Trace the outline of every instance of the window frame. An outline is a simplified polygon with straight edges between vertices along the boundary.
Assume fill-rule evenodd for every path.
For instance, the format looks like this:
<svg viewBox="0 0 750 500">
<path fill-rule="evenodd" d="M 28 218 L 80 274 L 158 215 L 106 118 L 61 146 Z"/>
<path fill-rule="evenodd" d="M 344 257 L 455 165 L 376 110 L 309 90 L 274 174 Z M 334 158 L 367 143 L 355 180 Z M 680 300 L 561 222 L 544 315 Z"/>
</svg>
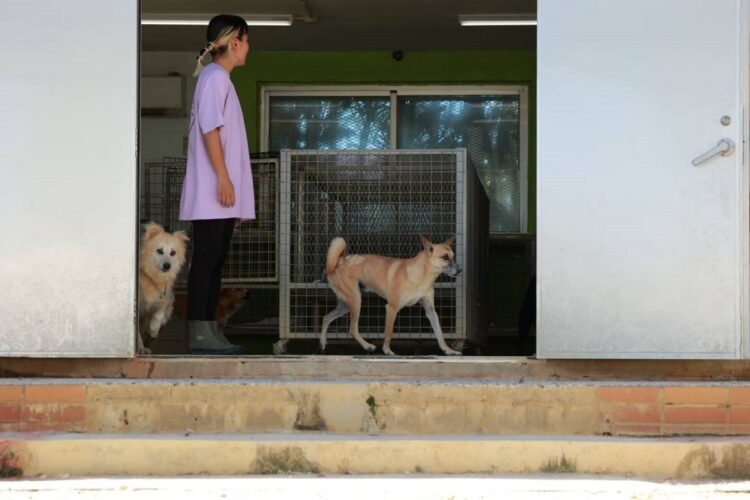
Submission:
<svg viewBox="0 0 750 500">
<path fill-rule="evenodd" d="M 528 234 L 528 188 L 529 184 L 528 173 L 529 141 L 528 87 L 523 85 L 265 85 L 261 87 L 260 112 L 260 143 L 261 151 L 268 151 L 270 126 L 270 101 L 272 97 L 333 97 L 337 96 L 358 97 L 384 97 L 390 99 L 390 149 L 397 149 L 397 128 L 398 110 L 397 101 L 399 96 L 438 96 L 515 95 L 519 97 L 519 130 L 520 174 L 519 199 L 520 229 L 519 233 L 507 232 L 489 232 L 493 235 Z"/>
</svg>

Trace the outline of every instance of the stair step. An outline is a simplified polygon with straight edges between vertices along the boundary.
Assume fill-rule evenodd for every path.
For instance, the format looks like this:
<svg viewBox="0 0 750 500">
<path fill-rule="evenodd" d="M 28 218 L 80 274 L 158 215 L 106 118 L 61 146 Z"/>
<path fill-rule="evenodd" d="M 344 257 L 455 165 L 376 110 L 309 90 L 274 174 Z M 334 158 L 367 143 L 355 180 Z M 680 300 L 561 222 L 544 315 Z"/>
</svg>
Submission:
<svg viewBox="0 0 750 500">
<path fill-rule="evenodd" d="M 172 381 L 97 379 L 0 379 L 0 432 L 37 431 L 99 433 L 257 433 L 305 431 L 356 434 L 405 435 L 516 435 L 631 435 L 650 436 L 684 434 L 736 435 L 750 433 L 750 388 L 747 383 L 601 382 L 412 381 L 364 380 L 347 381 L 274 379 L 202 379 L 198 381 Z"/>
<path fill-rule="evenodd" d="M 320 355 L 300 355 L 296 356 L 188 357 L 146 356 L 129 359 L 32 358 L 0 358 L 0 375 L 5 377 L 116 378 L 141 379 L 193 379 L 281 377 L 306 378 L 364 379 L 377 378 L 395 380 L 501 380 L 513 382 L 521 380 L 551 381 L 568 380 L 637 381 L 641 380 L 688 381 L 722 381 L 731 379 L 750 380 L 750 360 L 541 360 L 522 357 L 452 357 L 446 356 L 390 357 L 374 355 L 352 356 Z"/>
<path fill-rule="evenodd" d="M 557 436 L 360 436 L 318 433 L 207 435 L 203 434 L 120 435 L 54 434 L 38 436 L 0 433 L 0 472 L 15 471 L 26 476 L 171 476 L 194 475 L 300 474 L 588 474 L 638 477 L 652 479 L 741 479 L 750 477 L 750 439 L 742 437 L 728 438 L 636 438 Z"/>
</svg>

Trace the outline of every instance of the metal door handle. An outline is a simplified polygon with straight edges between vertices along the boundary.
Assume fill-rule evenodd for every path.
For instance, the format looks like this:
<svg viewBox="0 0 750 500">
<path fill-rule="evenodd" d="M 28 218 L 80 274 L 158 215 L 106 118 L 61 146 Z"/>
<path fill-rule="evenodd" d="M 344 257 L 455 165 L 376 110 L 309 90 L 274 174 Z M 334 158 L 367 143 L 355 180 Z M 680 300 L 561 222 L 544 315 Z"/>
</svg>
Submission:
<svg viewBox="0 0 750 500">
<path fill-rule="evenodd" d="M 734 141 L 728 138 L 721 139 L 716 146 L 710 150 L 691 161 L 694 166 L 698 166 L 714 157 L 719 155 L 724 156 L 729 156 L 733 154 L 736 148 Z"/>
</svg>

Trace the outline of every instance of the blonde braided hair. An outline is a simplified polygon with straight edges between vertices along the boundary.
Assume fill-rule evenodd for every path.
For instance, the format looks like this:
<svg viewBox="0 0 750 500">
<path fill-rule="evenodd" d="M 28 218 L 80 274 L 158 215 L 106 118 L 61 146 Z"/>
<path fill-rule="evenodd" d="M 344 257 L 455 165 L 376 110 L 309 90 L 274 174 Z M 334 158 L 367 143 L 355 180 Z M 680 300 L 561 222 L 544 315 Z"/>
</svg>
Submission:
<svg viewBox="0 0 750 500">
<path fill-rule="evenodd" d="M 207 44 L 199 53 L 199 55 L 196 60 L 196 67 L 193 76 L 197 77 L 203 69 L 202 61 L 206 54 L 210 53 L 215 58 L 216 56 L 232 50 L 230 42 L 233 38 L 240 36 L 241 30 L 240 28 L 229 26 L 222 31 L 216 40 Z"/>
</svg>

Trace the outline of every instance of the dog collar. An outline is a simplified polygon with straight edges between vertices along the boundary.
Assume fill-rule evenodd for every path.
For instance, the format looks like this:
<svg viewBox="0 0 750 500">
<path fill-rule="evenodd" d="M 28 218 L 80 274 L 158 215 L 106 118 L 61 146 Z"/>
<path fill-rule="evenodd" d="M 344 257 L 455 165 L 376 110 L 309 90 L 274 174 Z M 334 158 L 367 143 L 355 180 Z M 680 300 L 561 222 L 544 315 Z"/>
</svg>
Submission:
<svg viewBox="0 0 750 500">
<path fill-rule="evenodd" d="M 156 289 L 160 291 L 160 295 L 159 298 L 163 298 L 166 297 L 167 291 L 167 285 L 164 286 L 164 290 L 162 291 L 156 282 L 148 275 L 142 271 L 139 271 L 141 275 L 145 277 Z"/>
</svg>

